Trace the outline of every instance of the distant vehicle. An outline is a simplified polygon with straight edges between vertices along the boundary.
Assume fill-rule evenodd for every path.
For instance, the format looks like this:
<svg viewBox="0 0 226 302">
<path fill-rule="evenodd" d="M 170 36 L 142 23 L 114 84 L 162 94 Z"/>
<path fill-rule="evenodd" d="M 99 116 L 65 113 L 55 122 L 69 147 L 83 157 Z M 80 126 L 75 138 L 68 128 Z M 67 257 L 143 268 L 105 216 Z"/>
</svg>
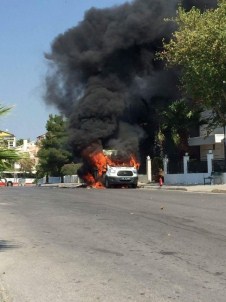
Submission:
<svg viewBox="0 0 226 302">
<path fill-rule="evenodd" d="M 23 173 L 16 171 L 2 171 L 0 175 L 0 186 L 17 186 L 32 185 L 30 184 L 34 183 L 35 179 L 34 177 L 28 177 L 29 175 L 24 176 L 24 173 Z"/>
<path fill-rule="evenodd" d="M 6 186 L 6 183 L 4 179 L 0 179 L 0 187 L 2 187 Z"/>
</svg>

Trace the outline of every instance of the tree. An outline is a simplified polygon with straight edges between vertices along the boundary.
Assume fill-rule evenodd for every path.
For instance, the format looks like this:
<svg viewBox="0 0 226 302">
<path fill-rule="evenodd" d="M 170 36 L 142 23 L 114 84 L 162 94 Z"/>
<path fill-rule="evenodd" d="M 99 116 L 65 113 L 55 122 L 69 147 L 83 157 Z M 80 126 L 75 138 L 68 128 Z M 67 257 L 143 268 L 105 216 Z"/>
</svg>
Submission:
<svg viewBox="0 0 226 302">
<path fill-rule="evenodd" d="M 20 166 L 20 170 L 25 173 L 29 173 L 31 174 L 34 168 L 35 164 L 35 160 L 30 158 L 27 156 L 23 156 L 23 158 L 21 158 L 18 162 Z"/>
<path fill-rule="evenodd" d="M 15 162 L 17 162 L 20 158 L 19 154 L 14 151 L 16 150 L 8 149 L 0 147 L 0 172 L 1 172 L 5 170 L 13 170 L 13 166 Z"/>
<path fill-rule="evenodd" d="M 10 112 L 12 108 L 11 107 L 7 107 L 0 105 L 0 116 L 2 116 Z"/>
<path fill-rule="evenodd" d="M 19 146 L 23 145 L 23 141 L 25 140 L 21 139 L 17 139 L 16 141 L 16 145 Z"/>
<path fill-rule="evenodd" d="M 77 174 L 78 169 L 81 168 L 82 164 L 83 163 L 76 163 L 78 164 L 72 163 L 70 164 L 65 164 L 61 169 L 61 173 L 64 175 L 73 175 Z"/>
<path fill-rule="evenodd" d="M 169 105 L 166 109 L 161 112 L 161 131 L 164 135 L 166 140 L 166 137 L 173 142 L 174 146 L 183 154 L 188 151 L 188 138 L 191 132 L 196 130 L 201 123 L 200 118 L 200 112 L 197 108 L 193 108 L 191 103 L 183 99 L 176 101 Z M 169 145 L 164 149 L 169 150 Z"/>
<path fill-rule="evenodd" d="M 205 110 L 211 110 L 212 116 L 209 121 L 210 126 L 226 126 L 226 0 L 219 0 L 217 9 L 211 10 L 207 10 L 202 12 L 198 9 L 193 7 L 190 11 L 186 12 L 182 7 L 179 7 L 177 17 L 171 21 L 176 22 L 178 27 L 177 31 L 173 34 L 171 39 L 168 43 L 165 41 L 163 42 L 164 50 L 158 54 L 158 57 L 165 60 L 168 66 L 180 66 L 182 74 L 181 81 L 182 87 L 186 95 L 193 98 L 198 106 Z"/>
<path fill-rule="evenodd" d="M 48 175 L 51 176 L 62 176 L 61 169 L 64 164 L 69 163 L 72 159 L 72 154 L 68 146 L 67 141 L 66 122 L 62 116 L 56 115 L 50 115 L 46 125 L 46 131 L 47 129 L 46 137 L 41 142 L 40 149 L 37 155 L 39 159 L 38 171 L 38 176 Z"/>
</svg>

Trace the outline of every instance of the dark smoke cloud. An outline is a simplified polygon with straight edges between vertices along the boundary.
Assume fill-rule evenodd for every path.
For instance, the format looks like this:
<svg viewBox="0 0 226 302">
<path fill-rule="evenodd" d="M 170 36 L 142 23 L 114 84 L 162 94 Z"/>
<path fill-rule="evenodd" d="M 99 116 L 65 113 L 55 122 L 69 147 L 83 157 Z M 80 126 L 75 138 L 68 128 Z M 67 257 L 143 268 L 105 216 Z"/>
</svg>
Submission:
<svg viewBox="0 0 226 302">
<path fill-rule="evenodd" d="M 194 6 L 195 7 L 196 7 L 202 10 L 203 12 L 203 10 L 213 8 L 217 6 L 217 0 L 185 0 L 184 2 L 183 0 L 183 5 L 185 9 L 189 9 Z"/>
<path fill-rule="evenodd" d="M 49 60 L 50 67 L 47 79 L 46 102 L 57 106 L 60 112 L 69 118 L 70 124 L 70 138 L 75 150 L 80 151 L 96 141 L 100 141 L 103 147 L 107 147 L 138 152 L 140 139 L 146 135 L 140 124 L 142 111 L 148 113 L 154 98 L 160 99 L 167 103 L 179 96 L 176 86 L 178 76 L 176 71 L 164 71 L 162 64 L 154 61 L 154 55 L 161 47 L 163 38 L 167 39 L 175 28 L 173 24 L 165 22 L 163 18 L 175 16 L 179 0 L 137 0 L 107 9 L 97 9 L 93 8 L 86 12 L 84 20 L 55 39 L 52 45 L 51 53 L 45 55 Z M 216 5 L 216 1 L 187 0 L 182 3 L 187 10 L 194 5 L 202 9 Z"/>
</svg>

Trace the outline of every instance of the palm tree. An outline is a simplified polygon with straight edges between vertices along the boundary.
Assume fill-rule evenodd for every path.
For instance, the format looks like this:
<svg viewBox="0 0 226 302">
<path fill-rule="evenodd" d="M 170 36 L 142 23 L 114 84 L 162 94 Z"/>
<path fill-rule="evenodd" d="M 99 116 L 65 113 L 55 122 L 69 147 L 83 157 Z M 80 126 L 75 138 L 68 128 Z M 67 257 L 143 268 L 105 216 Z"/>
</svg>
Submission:
<svg viewBox="0 0 226 302">
<path fill-rule="evenodd" d="M 200 109 L 195 106 L 187 101 L 183 99 L 175 101 L 170 105 L 169 105 L 167 109 L 162 111 L 161 116 L 162 121 L 161 126 L 161 133 L 168 135 L 168 138 L 170 138 L 176 148 L 183 153 L 188 152 L 188 138 L 190 131 L 196 127 L 200 124 Z"/>
</svg>

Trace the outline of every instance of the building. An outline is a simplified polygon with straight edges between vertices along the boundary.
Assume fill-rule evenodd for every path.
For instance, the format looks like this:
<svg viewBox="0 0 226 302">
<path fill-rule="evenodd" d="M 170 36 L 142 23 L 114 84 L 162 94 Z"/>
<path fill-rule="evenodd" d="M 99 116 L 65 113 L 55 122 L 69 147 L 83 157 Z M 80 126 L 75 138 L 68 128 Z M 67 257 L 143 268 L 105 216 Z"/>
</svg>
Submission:
<svg viewBox="0 0 226 302">
<path fill-rule="evenodd" d="M 6 131 L 1 131 L 0 129 L 0 146 L 3 147 L 10 149 L 15 148 L 16 146 L 16 137 L 12 134 Z"/>
<path fill-rule="evenodd" d="M 34 165 L 33 171 L 36 172 L 36 167 L 38 163 L 37 153 L 38 153 L 39 148 L 36 142 L 33 141 L 29 142 L 27 141 L 29 140 L 23 140 L 23 144 L 19 146 L 18 146 L 14 149 L 19 153 L 27 153 L 30 159 L 33 161 Z M 18 169 L 21 167 L 17 166 Z"/>
<path fill-rule="evenodd" d="M 209 133 L 207 133 L 207 125 L 201 125 L 199 129 L 199 136 L 195 137 L 190 137 L 188 141 L 189 146 L 199 146 L 200 150 L 200 160 L 204 162 L 207 158 L 207 154 L 211 151 L 213 154 L 215 160 L 224 160 L 226 155 L 225 148 L 225 127 L 218 127 Z M 207 111 L 202 114 L 202 118 L 208 119 L 209 114 L 211 112 Z"/>
<path fill-rule="evenodd" d="M 189 138 L 188 142 L 189 146 L 199 146 L 200 148 L 200 159 L 202 160 L 206 160 L 208 152 L 211 150 L 214 155 L 214 158 L 218 160 L 223 160 L 225 157 L 225 130 L 222 126 L 222 128 L 215 128 L 208 136 L 206 130 L 204 127 L 200 127 L 200 136 L 196 137 L 193 137 Z"/>
<path fill-rule="evenodd" d="M 34 163 L 34 167 L 33 171 L 36 172 L 36 167 L 38 163 L 38 159 L 37 154 L 40 147 L 39 146 L 40 142 L 45 138 L 45 134 L 41 135 L 38 137 L 36 142 L 34 141 L 29 142 L 28 140 L 23 140 L 23 144 L 17 146 L 16 138 L 14 134 L 10 133 L 7 131 L 1 131 L 0 129 L 0 147 L 4 148 L 13 149 L 19 153 L 27 153 L 29 159 L 31 159 Z M 16 170 L 20 170 L 20 165 L 19 163 L 15 163 L 15 168 Z"/>
</svg>

